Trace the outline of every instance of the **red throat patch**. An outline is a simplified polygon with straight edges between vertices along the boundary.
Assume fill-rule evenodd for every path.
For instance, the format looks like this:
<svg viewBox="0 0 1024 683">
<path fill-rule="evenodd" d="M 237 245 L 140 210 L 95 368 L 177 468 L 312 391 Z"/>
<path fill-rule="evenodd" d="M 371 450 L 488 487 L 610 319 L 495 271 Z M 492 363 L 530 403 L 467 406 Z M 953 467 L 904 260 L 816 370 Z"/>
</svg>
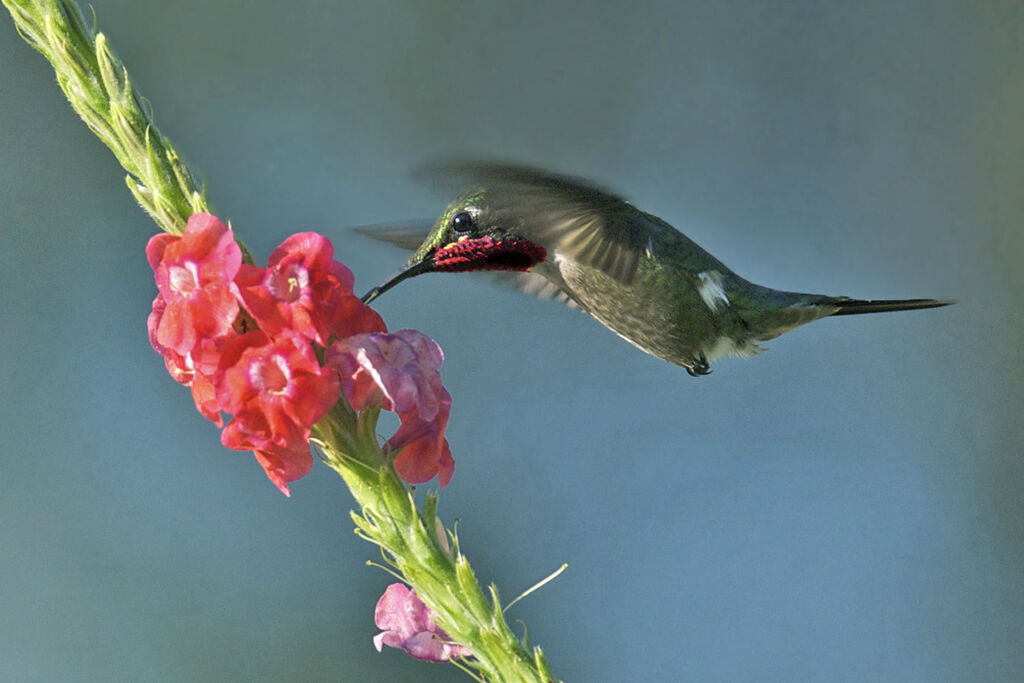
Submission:
<svg viewBox="0 0 1024 683">
<path fill-rule="evenodd" d="M 546 249 L 529 241 L 509 240 L 496 240 L 487 236 L 482 238 L 464 239 L 441 248 L 434 255 L 434 270 L 442 272 L 465 272 L 485 270 L 525 271 L 546 259 Z"/>
</svg>

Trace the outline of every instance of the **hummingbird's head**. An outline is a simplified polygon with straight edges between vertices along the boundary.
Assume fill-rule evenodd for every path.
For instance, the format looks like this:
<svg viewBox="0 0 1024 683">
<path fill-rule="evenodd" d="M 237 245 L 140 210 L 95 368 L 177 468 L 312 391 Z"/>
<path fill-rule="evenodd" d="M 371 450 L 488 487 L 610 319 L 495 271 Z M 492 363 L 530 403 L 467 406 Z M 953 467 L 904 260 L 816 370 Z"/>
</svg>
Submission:
<svg viewBox="0 0 1024 683">
<path fill-rule="evenodd" d="M 428 272 L 467 272 L 487 270 L 526 271 L 546 259 L 545 248 L 523 237 L 518 229 L 520 221 L 509 211 L 489 206 L 485 200 L 486 191 L 478 189 L 463 195 L 451 203 L 436 221 L 427 237 L 402 269 L 383 284 L 371 290 L 362 299 L 368 303 L 403 280 Z"/>
</svg>

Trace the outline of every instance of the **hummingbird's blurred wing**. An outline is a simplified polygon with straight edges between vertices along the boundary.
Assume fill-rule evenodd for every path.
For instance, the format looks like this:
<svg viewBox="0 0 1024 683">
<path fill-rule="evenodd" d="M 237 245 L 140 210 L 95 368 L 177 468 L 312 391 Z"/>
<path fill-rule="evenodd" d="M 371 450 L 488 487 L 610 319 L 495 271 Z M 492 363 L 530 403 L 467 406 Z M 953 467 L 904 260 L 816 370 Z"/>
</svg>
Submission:
<svg viewBox="0 0 1024 683">
<path fill-rule="evenodd" d="M 506 286 L 512 287 L 524 293 L 542 299 L 549 299 L 561 302 L 574 309 L 582 310 L 581 306 L 574 300 L 559 286 L 539 273 L 527 272 L 492 271 L 486 273 L 494 282 Z"/>
<path fill-rule="evenodd" d="M 631 229 L 639 211 L 622 198 L 594 187 L 579 179 L 527 167 L 484 163 L 459 163 L 432 167 L 429 171 L 459 181 L 464 190 L 472 191 L 476 187 L 484 189 L 486 194 L 485 202 L 491 210 L 514 216 L 522 235 L 549 251 L 549 259 L 561 257 L 573 260 L 582 266 L 595 268 L 624 285 L 632 284 L 641 256 L 647 246 L 642 231 Z"/>
<path fill-rule="evenodd" d="M 431 230 L 432 224 L 425 220 L 414 220 L 401 222 L 376 224 L 351 228 L 353 231 L 376 240 L 385 242 L 410 251 L 414 251 L 419 248 Z"/>
</svg>

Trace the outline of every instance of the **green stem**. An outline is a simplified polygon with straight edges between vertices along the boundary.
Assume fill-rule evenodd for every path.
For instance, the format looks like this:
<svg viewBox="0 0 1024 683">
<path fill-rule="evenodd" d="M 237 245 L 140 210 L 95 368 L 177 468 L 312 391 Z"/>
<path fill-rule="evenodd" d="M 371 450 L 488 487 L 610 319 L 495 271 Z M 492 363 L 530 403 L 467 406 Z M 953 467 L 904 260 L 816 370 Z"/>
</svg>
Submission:
<svg viewBox="0 0 1024 683">
<path fill-rule="evenodd" d="M 375 435 L 377 411 L 364 411 L 357 417 L 342 399 L 329 416 L 317 425 L 317 442 L 325 462 L 343 477 L 362 509 L 362 514 L 352 513 L 358 534 L 381 547 L 389 564 L 416 592 L 417 596 L 437 614 L 437 622 L 458 644 L 466 646 L 475 655 L 462 664 L 478 671 L 488 680 L 545 682 L 555 680 L 539 646 L 530 650 L 519 641 L 506 622 L 496 586 L 491 585 L 486 594 L 479 585 L 467 559 L 461 552 L 457 537 L 452 533 L 453 549 L 449 552 L 438 536 L 448 533 L 436 520 L 437 496 L 428 494 L 422 515 L 409 487 L 399 479 L 381 451 Z"/>
<path fill-rule="evenodd" d="M 14 20 L 17 30 L 28 43 L 45 56 L 55 69 L 57 81 L 73 108 L 93 132 L 109 147 L 128 174 L 126 182 L 134 197 L 163 231 L 181 235 L 190 214 L 210 211 L 205 192 L 168 140 L 156 129 L 148 102 L 134 90 L 124 66 L 112 52 L 104 35 L 87 23 L 77 5 L 70 0 L 2 0 Z M 252 260 L 243 246 L 247 262 Z"/>
</svg>

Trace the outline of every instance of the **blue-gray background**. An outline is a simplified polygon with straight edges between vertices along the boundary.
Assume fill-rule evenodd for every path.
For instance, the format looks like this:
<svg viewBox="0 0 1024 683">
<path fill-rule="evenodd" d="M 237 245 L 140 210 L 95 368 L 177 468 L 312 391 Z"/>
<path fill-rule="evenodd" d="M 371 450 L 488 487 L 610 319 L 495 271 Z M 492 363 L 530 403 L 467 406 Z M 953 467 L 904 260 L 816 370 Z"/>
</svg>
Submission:
<svg viewBox="0 0 1024 683">
<path fill-rule="evenodd" d="M 480 576 L 511 598 L 566 561 L 570 571 L 514 608 L 566 680 L 887 681 L 1020 681 L 1024 661 L 1024 458 L 1022 453 L 1024 190 L 1024 10 L 1015 2 L 853 2 L 827 9 L 815 3 L 399 3 L 153 2 L 94 0 L 97 18 L 156 111 L 158 123 L 208 183 L 211 201 L 262 259 L 290 232 L 315 229 L 331 236 L 362 291 L 390 274 L 406 255 L 347 233 L 344 226 L 434 216 L 446 200 L 409 178 L 409 168 L 438 157 L 510 158 L 594 178 L 675 224 L 747 278 L 783 288 L 867 297 L 946 296 L 960 301 L 949 310 L 825 320 L 786 336 L 753 361 L 724 360 L 702 379 L 640 353 L 581 314 L 491 287 L 472 276 L 428 276 L 397 288 L 378 303 L 391 326 L 423 329 L 446 350 L 445 381 L 455 400 L 449 435 L 458 469 L 440 504 L 446 521 L 459 516 L 462 541 Z M 155 289 L 142 250 L 154 227 L 129 197 L 116 162 L 67 107 L 45 61 L 0 24 L 0 382 L 0 661 L 9 680 L 466 680 L 454 669 L 371 649 L 373 605 L 390 577 L 363 564 L 375 552 L 351 534 L 350 499 L 337 477 L 321 466 L 282 498 L 247 454 L 226 451 L 148 346 L 144 324 Z"/>
</svg>

